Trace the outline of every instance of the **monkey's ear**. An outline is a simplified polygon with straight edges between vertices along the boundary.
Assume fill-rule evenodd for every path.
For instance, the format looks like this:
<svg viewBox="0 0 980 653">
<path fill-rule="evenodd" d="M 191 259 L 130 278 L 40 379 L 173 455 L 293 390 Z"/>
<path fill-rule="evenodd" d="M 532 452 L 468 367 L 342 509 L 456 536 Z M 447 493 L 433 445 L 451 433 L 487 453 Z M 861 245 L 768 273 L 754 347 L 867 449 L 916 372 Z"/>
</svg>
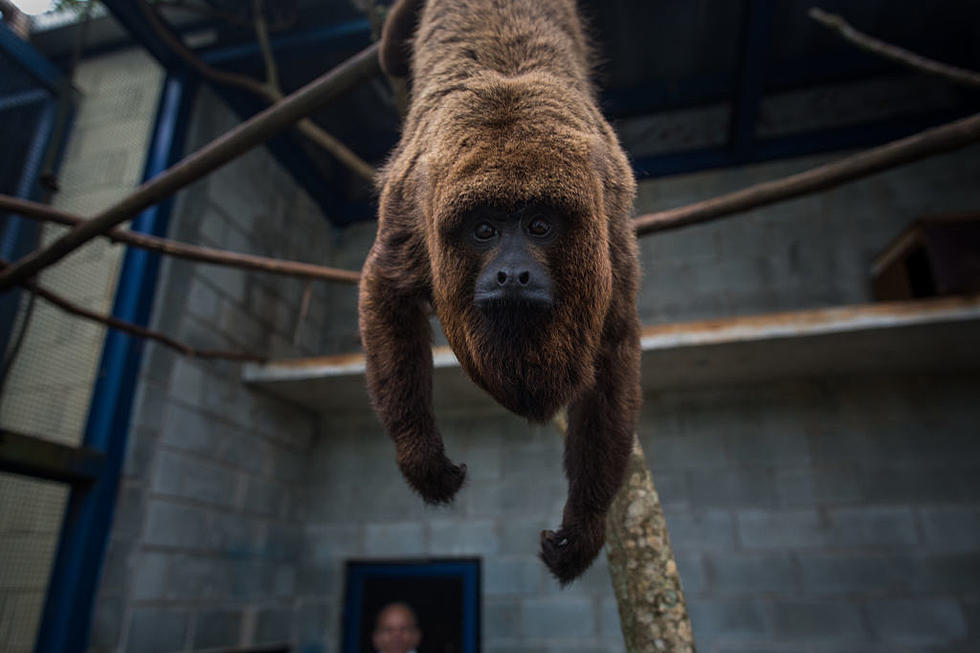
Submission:
<svg viewBox="0 0 980 653">
<path fill-rule="evenodd" d="M 408 77 L 411 71 L 411 63 L 414 33 L 418 24 L 419 16 L 425 0 L 399 0 L 390 10 L 385 21 L 382 31 L 379 55 L 381 65 L 386 74 L 392 77 L 402 78 Z"/>
</svg>

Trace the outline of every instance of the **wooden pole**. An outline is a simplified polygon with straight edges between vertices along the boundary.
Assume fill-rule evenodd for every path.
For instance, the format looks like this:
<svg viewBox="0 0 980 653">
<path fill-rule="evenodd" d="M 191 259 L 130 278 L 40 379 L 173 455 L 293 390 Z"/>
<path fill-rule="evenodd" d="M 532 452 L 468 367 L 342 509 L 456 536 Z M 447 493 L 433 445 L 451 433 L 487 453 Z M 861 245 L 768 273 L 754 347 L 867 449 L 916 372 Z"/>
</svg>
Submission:
<svg viewBox="0 0 980 653">
<path fill-rule="evenodd" d="M 607 515 L 606 538 L 606 552 L 626 648 L 629 653 L 695 653 L 693 633 L 679 574 L 659 497 L 638 438 L 635 437 L 625 479 Z"/>
</svg>

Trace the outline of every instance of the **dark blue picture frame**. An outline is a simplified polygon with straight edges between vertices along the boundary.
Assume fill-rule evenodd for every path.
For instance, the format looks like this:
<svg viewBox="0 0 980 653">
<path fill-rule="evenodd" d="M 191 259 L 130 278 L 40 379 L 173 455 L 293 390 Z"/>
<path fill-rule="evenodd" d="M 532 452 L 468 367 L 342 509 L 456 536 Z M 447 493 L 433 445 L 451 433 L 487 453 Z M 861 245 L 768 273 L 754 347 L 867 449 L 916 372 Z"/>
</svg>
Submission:
<svg viewBox="0 0 980 653">
<path fill-rule="evenodd" d="M 359 651 L 366 582 L 370 580 L 424 578 L 456 578 L 462 583 L 462 653 L 480 653 L 480 559 L 451 559 L 427 560 L 414 561 L 348 561 L 346 571 L 346 583 L 341 652 L 346 653 L 355 653 Z"/>
</svg>

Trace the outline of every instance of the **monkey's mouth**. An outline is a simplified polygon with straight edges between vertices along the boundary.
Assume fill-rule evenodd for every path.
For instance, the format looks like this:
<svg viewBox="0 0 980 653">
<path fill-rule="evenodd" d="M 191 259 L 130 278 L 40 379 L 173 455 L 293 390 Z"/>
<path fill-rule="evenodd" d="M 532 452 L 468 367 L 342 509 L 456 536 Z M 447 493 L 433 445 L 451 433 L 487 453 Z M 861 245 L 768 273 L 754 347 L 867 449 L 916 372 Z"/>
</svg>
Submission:
<svg viewBox="0 0 980 653">
<path fill-rule="evenodd" d="M 551 294 L 544 289 L 531 289 L 527 288 L 515 289 L 505 287 L 486 291 L 478 291 L 474 297 L 474 305 L 484 313 L 540 311 L 548 311 L 552 308 L 553 302 Z"/>
</svg>

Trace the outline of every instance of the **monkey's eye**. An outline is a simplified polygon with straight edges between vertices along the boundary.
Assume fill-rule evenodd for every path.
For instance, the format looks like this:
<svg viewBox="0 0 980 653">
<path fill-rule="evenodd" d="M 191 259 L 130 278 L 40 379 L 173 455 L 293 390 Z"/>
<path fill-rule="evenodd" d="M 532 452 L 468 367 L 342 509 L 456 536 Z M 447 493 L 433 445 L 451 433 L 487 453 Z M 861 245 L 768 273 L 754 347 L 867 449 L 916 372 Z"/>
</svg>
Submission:
<svg viewBox="0 0 980 653">
<path fill-rule="evenodd" d="M 531 235 L 541 237 L 548 235 L 551 230 L 551 226 L 549 222 L 542 217 L 535 218 L 528 224 L 527 229 Z"/>
<path fill-rule="evenodd" d="M 495 228 L 490 224 L 485 222 L 483 222 L 475 227 L 474 234 L 475 238 L 482 241 L 488 240 L 498 233 Z"/>
</svg>

